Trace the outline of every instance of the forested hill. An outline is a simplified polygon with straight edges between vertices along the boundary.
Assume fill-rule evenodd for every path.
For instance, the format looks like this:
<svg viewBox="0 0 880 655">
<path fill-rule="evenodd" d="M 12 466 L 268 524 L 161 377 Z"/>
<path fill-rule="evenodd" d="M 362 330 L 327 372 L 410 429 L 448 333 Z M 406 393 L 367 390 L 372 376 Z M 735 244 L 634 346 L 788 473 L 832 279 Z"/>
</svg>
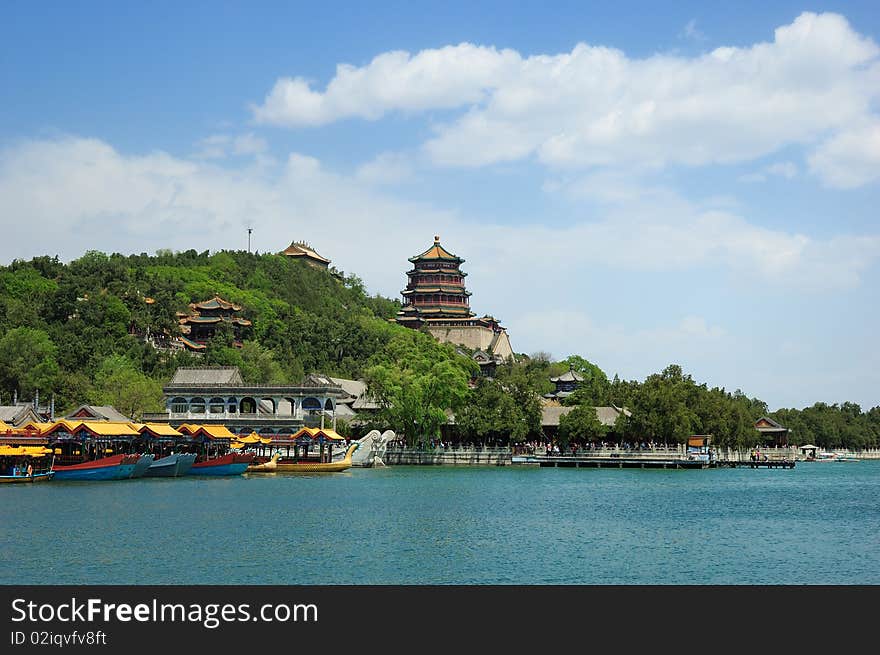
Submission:
<svg viewBox="0 0 880 655">
<path fill-rule="evenodd" d="M 395 300 L 366 294 L 361 280 L 279 255 L 226 251 L 216 253 L 189 251 L 126 256 L 92 251 L 67 264 L 46 256 L 0 267 L 0 406 L 40 396 L 41 405 L 54 396 L 58 416 L 83 403 L 113 406 L 132 418 L 163 409 L 162 388 L 179 366 L 238 365 L 245 380 L 254 383 L 298 383 L 307 372 L 366 380 L 372 393 L 384 406 L 377 420 L 411 440 L 435 437 L 453 409 L 458 436 L 490 443 L 544 438 L 540 397 L 555 390 L 549 379 L 574 369 L 581 377 L 578 390 L 562 402 L 581 408 L 559 419 L 558 441 L 682 442 L 691 434 L 712 434 L 717 445 L 750 445 L 760 440 L 753 422 L 766 414 L 791 429 L 790 443 L 862 448 L 880 446 L 880 406 L 864 412 L 858 405 L 816 403 L 810 408 L 772 411 L 760 399 L 700 384 L 674 363 L 641 382 L 609 378 L 599 367 L 574 353 L 555 363 L 543 352 L 498 367 L 495 380 L 479 379 L 479 368 L 471 358 L 458 355 L 455 347 L 389 321 L 400 306 Z M 181 336 L 177 313 L 190 314 L 190 304 L 217 297 L 241 306 L 236 315 L 247 320 L 236 343 L 231 325 L 225 322 L 202 354 L 166 348 L 173 337 Z M 633 414 L 611 427 L 599 423 L 594 407 L 628 407 Z"/>
<path fill-rule="evenodd" d="M 67 264 L 47 256 L 0 267 L 0 404 L 10 404 L 15 390 L 20 399 L 31 399 L 38 390 L 43 402 L 54 393 L 59 412 L 81 403 L 120 402 L 116 388 L 123 383 L 137 393 L 161 401 L 161 387 L 179 366 L 208 365 L 239 365 L 246 380 L 253 382 L 301 381 L 304 373 L 318 371 L 341 377 L 359 378 L 369 356 L 401 328 L 388 322 L 399 305 L 394 300 L 366 294 L 361 279 L 315 268 L 302 261 L 278 255 L 228 251 L 214 253 L 190 251 L 125 256 L 92 251 Z M 243 347 L 232 347 L 231 331 L 220 331 L 204 355 L 158 350 L 144 340 L 144 335 L 179 335 L 177 312 L 189 313 L 189 303 L 209 300 L 216 295 L 243 307 L 238 314 L 254 323 L 242 336 Z"/>
</svg>

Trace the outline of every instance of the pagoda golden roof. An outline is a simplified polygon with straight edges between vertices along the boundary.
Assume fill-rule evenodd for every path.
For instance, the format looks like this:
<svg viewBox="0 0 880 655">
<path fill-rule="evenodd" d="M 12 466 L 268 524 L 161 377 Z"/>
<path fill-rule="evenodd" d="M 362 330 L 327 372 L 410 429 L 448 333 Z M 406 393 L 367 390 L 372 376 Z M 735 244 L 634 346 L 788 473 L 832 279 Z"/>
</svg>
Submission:
<svg viewBox="0 0 880 655">
<path fill-rule="evenodd" d="M 450 253 L 441 246 L 439 236 L 435 236 L 433 245 L 428 249 L 422 253 L 414 257 L 409 258 L 409 261 L 413 262 L 427 260 L 441 260 L 452 261 L 460 263 L 464 261 L 462 258 Z"/>
<path fill-rule="evenodd" d="M 308 245 L 302 242 L 293 241 L 288 248 L 284 250 L 281 254 L 291 257 L 304 257 L 318 261 L 322 263 L 329 264 L 330 260 L 321 256 L 313 249 Z"/>
</svg>

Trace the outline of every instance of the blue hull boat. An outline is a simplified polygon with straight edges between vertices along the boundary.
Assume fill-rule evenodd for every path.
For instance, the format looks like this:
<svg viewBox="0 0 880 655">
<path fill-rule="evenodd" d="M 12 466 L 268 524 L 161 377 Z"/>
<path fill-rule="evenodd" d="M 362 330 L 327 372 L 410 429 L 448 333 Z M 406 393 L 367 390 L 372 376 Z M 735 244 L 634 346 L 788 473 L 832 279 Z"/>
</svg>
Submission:
<svg viewBox="0 0 880 655">
<path fill-rule="evenodd" d="M 74 465 L 63 466 L 53 465 L 54 481 L 98 481 L 130 479 L 141 456 L 135 455 L 115 455 Z"/>
<path fill-rule="evenodd" d="M 253 463 L 254 455 L 232 454 L 228 454 L 212 459 L 194 463 L 189 470 L 188 475 L 203 475 L 220 476 L 241 475 L 246 471 L 249 465 Z"/>
</svg>

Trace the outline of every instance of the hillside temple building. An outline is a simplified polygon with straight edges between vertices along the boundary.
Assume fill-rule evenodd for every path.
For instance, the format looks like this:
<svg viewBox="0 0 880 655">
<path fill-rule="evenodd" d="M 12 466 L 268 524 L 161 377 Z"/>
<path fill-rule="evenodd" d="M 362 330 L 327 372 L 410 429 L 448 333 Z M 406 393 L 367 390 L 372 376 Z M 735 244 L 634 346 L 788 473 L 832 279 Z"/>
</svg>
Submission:
<svg viewBox="0 0 880 655">
<path fill-rule="evenodd" d="M 189 304 L 190 314 L 178 313 L 177 317 L 180 330 L 182 334 L 178 339 L 188 350 L 196 352 L 204 352 L 208 342 L 215 334 L 218 326 L 223 322 L 232 326 L 235 346 L 240 346 L 244 328 L 252 327 L 252 322 L 236 314 L 242 310 L 242 306 L 229 302 L 216 295 L 213 299 Z"/>
<path fill-rule="evenodd" d="M 449 252 L 441 245 L 439 236 L 435 236 L 433 244 L 424 252 L 408 259 L 414 266 L 407 272 L 408 280 L 406 288 L 402 291 L 403 307 L 397 314 L 395 321 L 404 326 L 415 329 L 424 328 L 440 341 L 466 347 L 474 352 L 474 357 L 484 371 L 514 356 L 507 332 L 494 317 L 488 315 L 478 318 L 470 307 L 469 298 L 471 293 L 465 289 L 464 278 L 467 274 L 461 270 L 461 265 L 465 260 Z"/>
</svg>

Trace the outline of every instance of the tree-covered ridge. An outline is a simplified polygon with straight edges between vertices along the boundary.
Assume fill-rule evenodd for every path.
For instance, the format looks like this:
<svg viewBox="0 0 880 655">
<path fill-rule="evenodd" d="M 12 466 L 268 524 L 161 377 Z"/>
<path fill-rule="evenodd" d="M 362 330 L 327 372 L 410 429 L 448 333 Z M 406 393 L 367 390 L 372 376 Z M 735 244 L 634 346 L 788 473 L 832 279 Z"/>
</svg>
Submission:
<svg viewBox="0 0 880 655">
<path fill-rule="evenodd" d="M 125 256 L 91 251 L 66 265 L 55 258 L 41 257 L 0 268 L 0 393 L 8 403 L 16 391 L 20 399 L 31 399 L 38 391 L 43 399 L 54 393 L 60 412 L 84 402 L 133 405 L 119 396 L 119 387 L 136 388 L 147 398 L 138 409 L 142 412 L 161 408 L 161 387 L 179 366 L 220 364 L 240 366 L 245 379 L 252 382 L 299 381 L 305 372 L 320 371 L 340 377 L 361 378 L 369 358 L 402 328 L 389 323 L 399 304 L 387 298 L 367 295 L 360 279 L 314 268 L 305 263 L 278 255 L 225 251 L 214 253 L 190 251 Z M 231 334 L 221 329 L 203 357 L 153 348 L 143 337 L 178 336 L 177 312 L 189 313 L 189 304 L 217 296 L 243 306 L 242 315 L 254 323 L 241 348 L 231 348 Z"/>
<path fill-rule="evenodd" d="M 92 251 L 67 264 L 46 256 L 0 267 L 0 404 L 8 404 L 16 392 L 21 401 L 54 395 L 59 414 L 83 403 L 113 405 L 130 416 L 163 409 L 161 389 L 179 366 L 238 365 L 246 381 L 256 383 L 297 383 L 308 372 L 365 380 L 381 411 L 372 418 L 395 430 L 415 446 L 440 435 L 441 428 L 459 440 L 498 444 L 542 439 L 541 396 L 555 389 L 549 379 L 574 369 L 584 381 L 563 403 L 579 407 L 561 418 L 557 439 L 563 442 L 599 441 L 681 443 L 691 434 L 713 434 L 715 445 L 741 447 L 759 443 L 754 421 L 766 415 L 792 430 L 788 442 L 831 448 L 880 447 L 880 406 L 863 412 L 858 405 L 817 403 L 810 408 L 769 411 L 766 402 L 699 383 L 674 363 L 640 382 L 612 377 L 578 354 L 556 362 L 541 352 L 498 366 L 494 379 L 480 379 L 475 362 L 460 349 L 389 321 L 400 307 L 397 301 L 367 294 L 359 277 L 342 275 L 278 255 L 230 251 L 216 253 L 189 251 L 125 256 Z M 203 356 L 154 348 L 147 338 L 178 334 L 177 312 L 189 313 L 189 304 L 216 296 L 244 307 L 240 314 L 254 323 L 242 335 L 243 347 L 232 347 L 232 330 L 220 328 Z M 625 407 L 632 413 L 610 428 L 596 421 L 594 406 Z M 447 424 L 450 411 L 455 415 L 454 425 Z"/>
</svg>

